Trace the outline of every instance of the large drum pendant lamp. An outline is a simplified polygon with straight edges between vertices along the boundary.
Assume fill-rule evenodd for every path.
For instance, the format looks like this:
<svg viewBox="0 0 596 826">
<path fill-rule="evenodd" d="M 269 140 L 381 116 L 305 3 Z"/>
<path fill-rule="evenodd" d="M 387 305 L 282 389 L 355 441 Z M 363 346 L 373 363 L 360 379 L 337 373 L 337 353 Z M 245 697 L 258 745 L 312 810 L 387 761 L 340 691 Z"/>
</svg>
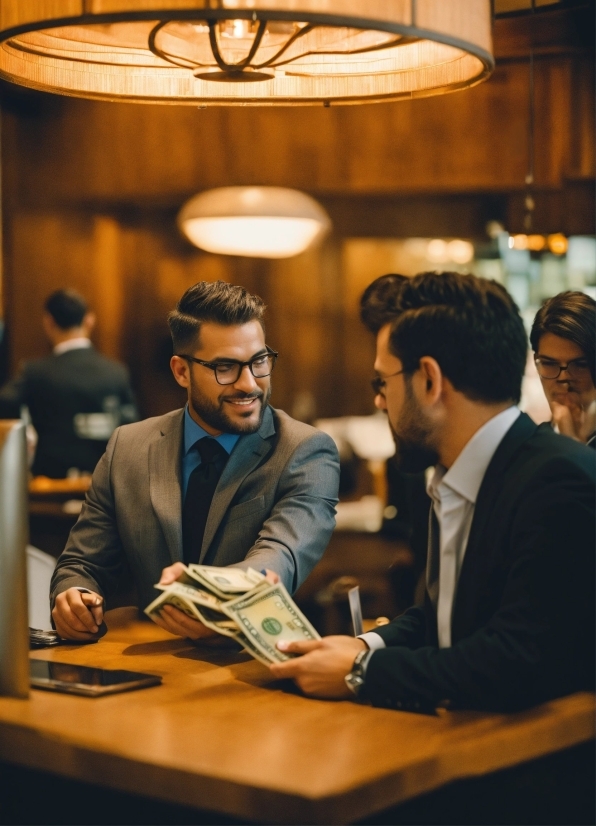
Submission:
<svg viewBox="0 0 596 826">
<path fill-rule="evenodd" d="M 161 103 L 205 105 L 340 104 L 430 96 L 469 87 L 485 79 L 493 69 L 490 0 L 0 0 L 0 77 L 32 88 L 86 98 Z"/>
</svg>

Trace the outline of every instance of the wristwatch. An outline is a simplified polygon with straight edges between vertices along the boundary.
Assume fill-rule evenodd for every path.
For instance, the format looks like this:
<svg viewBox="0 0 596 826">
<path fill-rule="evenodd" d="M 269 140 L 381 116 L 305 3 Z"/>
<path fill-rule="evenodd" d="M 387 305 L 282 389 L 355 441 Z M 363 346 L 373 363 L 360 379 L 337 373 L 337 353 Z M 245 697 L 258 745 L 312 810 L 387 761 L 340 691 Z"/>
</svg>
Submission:
<svg viewBox="0 0 596 826">
<path fill-rule="evenodd" d="M 373 652 L 368 648 L 361 651 L 356 655 L 351 671 L 345 677 L 345 682 L 349 690 L 357 697 L 360 695 L 365 681 L 366 666 L 369 658 Z"/>
</svg>

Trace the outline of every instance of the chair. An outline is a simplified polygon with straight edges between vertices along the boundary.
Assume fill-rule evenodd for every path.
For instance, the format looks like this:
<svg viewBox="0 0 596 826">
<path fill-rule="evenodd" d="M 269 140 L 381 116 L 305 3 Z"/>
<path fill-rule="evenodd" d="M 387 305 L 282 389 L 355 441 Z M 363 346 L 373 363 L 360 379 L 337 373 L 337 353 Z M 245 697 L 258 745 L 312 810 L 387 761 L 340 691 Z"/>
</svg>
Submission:
<svg viewBox="0 0 596 826">
<path fill-rule="evenodd" d="M 56 563 L 56 559 L 44 552 L 28 544 L 27 549 L 28 610 L 29 627 L 45 630 L 51 629 L 51 619 L 49 601 L 49 595 L 51 579 Z"/>
</svg>

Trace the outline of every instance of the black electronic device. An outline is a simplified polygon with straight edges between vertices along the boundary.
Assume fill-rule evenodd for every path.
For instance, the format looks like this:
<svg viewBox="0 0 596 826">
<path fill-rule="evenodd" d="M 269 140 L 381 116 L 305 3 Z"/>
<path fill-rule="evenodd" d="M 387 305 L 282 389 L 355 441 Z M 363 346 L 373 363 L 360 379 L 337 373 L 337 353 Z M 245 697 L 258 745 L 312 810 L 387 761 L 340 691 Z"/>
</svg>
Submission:
<svg viewBox="0 0 596 826">
<path fill-rule="evenodd" d="M 112 670 L 44 660 L 32 659 L 30 663 L 30 680 L 32 688 L 37 688 L 93 697 L 138 689 L 161 684 L 162 680 L 160 676 L 124 670 Z"/>
</svg>

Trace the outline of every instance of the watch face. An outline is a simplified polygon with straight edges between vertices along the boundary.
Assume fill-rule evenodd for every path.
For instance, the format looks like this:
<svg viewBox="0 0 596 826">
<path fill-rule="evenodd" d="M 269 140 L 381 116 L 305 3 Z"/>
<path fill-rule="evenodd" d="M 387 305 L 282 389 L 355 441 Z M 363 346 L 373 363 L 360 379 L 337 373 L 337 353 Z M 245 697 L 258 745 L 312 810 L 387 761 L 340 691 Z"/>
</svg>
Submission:
<svg viewBox="0 0 596 826">
<path fill-rule="evenodd" d="M 345 676 L 345 681 L 348 688 L 357 696 L 364 683 L 362 676 L 350 672 L 349 674 Z"/>
</svg>

